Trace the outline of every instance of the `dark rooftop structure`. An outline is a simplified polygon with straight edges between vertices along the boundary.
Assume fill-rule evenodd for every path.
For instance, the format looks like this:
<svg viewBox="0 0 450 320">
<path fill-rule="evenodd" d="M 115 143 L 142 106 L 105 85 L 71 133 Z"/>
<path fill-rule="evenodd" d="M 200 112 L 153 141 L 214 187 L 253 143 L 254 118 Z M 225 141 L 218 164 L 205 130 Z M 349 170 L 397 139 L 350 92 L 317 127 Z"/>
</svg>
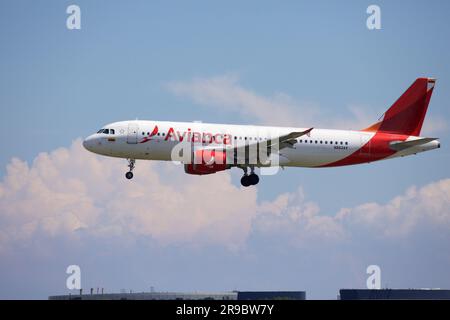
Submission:
<svg viewBox="0 0 450 320">
<path fill-rule="evenodd" d="M 93 293 L 92 289 L 90 294 L 83 294 L 81 290 L 79 293 L 64 295 L 49 296 L 49 300 L 274 300 L 305 300 L 306 294 L 304 291 L 247 291 L 217 292 L 158 292 L 124 293 Z"/>
<path fill-rule="evenodd" d="M 306 300 L 306 291 L 238 291 L 238 300 Z"/>
<path fill-rule="evenodd" d="M 450 300 L 450 290 L 436 289 L 340 289 L 340 300 Z"/>
<path fill-rule="evenodd" d="M 237 300 L 237 292 L 144 292 L 136 293 L 132 292 L 128 293 L 122 292 L 124 293 L 110 293 L 88 294 L 74 294 L 50 296 L 48 300 Z"/>
</svg>

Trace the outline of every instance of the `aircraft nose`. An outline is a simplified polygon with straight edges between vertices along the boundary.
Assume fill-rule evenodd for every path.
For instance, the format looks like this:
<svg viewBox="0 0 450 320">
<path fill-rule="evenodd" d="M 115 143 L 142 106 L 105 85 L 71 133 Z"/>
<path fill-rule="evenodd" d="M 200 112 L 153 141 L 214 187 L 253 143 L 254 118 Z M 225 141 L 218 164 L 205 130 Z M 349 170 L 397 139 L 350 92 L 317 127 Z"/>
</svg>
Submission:
<svg viewBox="0 0 450 320">
<path fill-rule="evenodd" d="M 92 135 L 88 137 L 83 141 L 83 144 L 82 142 L 84 148 L 87 149 L 87 150 L 92 152 L 93 150 L 94 141 L 94 137 Z"/>
</svg>

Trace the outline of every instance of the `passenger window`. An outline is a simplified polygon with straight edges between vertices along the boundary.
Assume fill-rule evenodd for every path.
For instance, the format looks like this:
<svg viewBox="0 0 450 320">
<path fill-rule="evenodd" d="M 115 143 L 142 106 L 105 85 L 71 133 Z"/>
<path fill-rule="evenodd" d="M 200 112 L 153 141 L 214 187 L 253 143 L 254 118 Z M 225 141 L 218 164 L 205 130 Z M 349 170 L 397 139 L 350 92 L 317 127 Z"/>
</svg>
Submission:
<svg viewBox="0 0 450 320">
<path fill-rule="evenodd" d="M 348 145 L 348 142 L 345 142 L 345 145 Z"/>
<path fill-rule="evenodd" d="M 325 144 L 328 144 L 328 141 L 325 141 Z"/>
</svg>

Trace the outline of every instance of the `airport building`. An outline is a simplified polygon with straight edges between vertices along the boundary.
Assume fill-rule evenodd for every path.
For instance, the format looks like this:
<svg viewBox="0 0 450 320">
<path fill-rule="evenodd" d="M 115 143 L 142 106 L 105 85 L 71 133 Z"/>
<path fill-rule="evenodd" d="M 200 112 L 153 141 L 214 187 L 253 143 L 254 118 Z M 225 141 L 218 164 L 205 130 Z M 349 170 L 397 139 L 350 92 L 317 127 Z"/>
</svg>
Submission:
<svg viewBox="0 0 450 320">
<path fill-rule="evenodd" d="M 200 293 L 194 292 L 190 293 L 180 292 L 148 292 L 134 293 L 116 293 L 82 294 L 72 294 L 66 295 L 50 296 L 48 300 L 237 300 L 237 292 L 206 292 Z"/>
<path fill-rule="evenodd" d="M 146 292 L 136 293 L 132 292 L 126 293 L 94 293 L 92 288 L 90 293 L 79 292 L 74 294 L 49 296 L 49 300 L 223 300 L 306 300 L 306 295 L 305 291 L 242 291 L 220 292 Z M 339 300 L 434 300 L 450 300 L 450 290 L 436 289 L 340 289 L 338 297 Z"/>
<path fill-rule="evenodd" d="M 306 300 L 306 291 L 238 291 L 237 300 Z"/>
<path fill-rule="evenodd" d="M 450 300 L 450 290 L 436 289 L 341 289 L 339 296 L 340 300 L 418 300 Z"/>
<path fill-rule="evenodd" d="M 205 292 L 201 293 L 193 292 L 188 293 L 178 292 L 162 292 L 122 293 L 93 293 L 92 288 L 90 294 L 83 294 L 81 290 L 78 294 L 50 296 L 48 300 L 306 300 L 306 293 L 303 291 L 243 291 L 221 292 Z"/>
</svg>

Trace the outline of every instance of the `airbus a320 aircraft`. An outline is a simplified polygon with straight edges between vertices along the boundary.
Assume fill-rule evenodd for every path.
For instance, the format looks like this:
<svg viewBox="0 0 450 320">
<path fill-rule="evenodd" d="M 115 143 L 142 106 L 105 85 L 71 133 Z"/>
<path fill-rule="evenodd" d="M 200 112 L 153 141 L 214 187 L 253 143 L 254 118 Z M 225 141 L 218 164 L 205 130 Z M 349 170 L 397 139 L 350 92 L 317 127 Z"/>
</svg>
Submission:
<svg viewBox="0 0 450 320">
<path fill-rule="evenodd" d="M 246 187 L 257 184 L 260 178 L 255 173 L 255 167 L 279 166 L 284 167 L 312 167 L 319 168 L 352 165 L 410 155 L 441 147 L 437 138 L 420 137 L 420 133 L 435 83 L 435 78 L 418 78 L 392 106 L 387 110 L 379 121 L 364 129 L 356 131 L 307 128 L 215 124 L 192 122 L 144 121 L 137 120 L 116 122 L 107 125 L 97 132 L 84 140 L 83 145 L 87 150 L 102 155 L 127 159 L 129 170 L 126 174 L 126 179 L 132 179 L 136 159 L 151 160 L 175 160 L 173 149 L 180 145 L 188 146 L 189 160 L 183 161 L 185 172 L 189 174 L 200 175 L 210 174 L 236 167 L 245 171 L 240 183 Z"/>
</svg>

